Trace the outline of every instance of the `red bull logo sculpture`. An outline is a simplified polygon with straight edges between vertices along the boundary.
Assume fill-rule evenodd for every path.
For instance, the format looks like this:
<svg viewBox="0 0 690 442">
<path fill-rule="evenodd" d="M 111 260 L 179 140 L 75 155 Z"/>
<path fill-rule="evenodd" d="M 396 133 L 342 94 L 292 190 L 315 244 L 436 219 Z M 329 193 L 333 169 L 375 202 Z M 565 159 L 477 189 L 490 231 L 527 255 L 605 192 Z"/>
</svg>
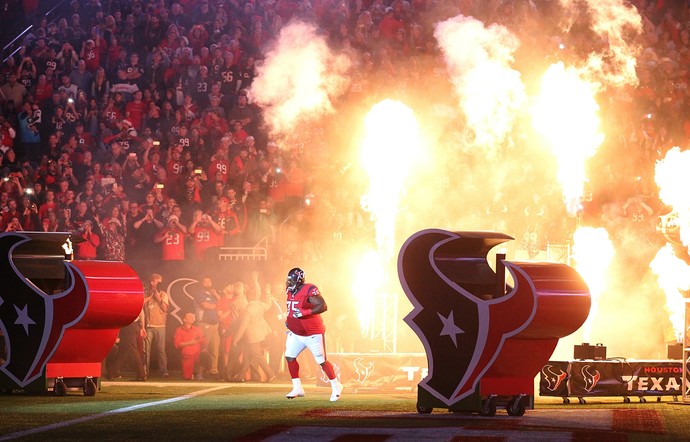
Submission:
<svg viewBox="0 0 690 442">
<path fill-rule="evenodd" d="M 401 285 L 415 308 L 405 319 L 423 343 L 428 359 L 428 376 L 419 383 L 417 409 L 419 413 L 430 413 L 435 407 L 446 408 L 452 411 L 477 411 L 483 415 L 495 415 L 497 403 L 505 403 L 509 415 L 522 415 L 533 402 L 534 379 L 554 351 L 559 339 L 577 330 L 587 318 L 590 307 L 590 298 L 587 286 L 577 272 L 569 266 L 558 263 L 506 261 L 504 255 L 497 255 L 495 271 L 490 266 L 486 258 L 491 249 L 513 238 L 497 232 L 454 232 L 431 229 L 417 232 L 405 242 L 399 254 L 398 269 Z M 506 286 L 505 269 L 512 276 L 513 286 Z"/>
<path fill-rule="evenodd" d="M 118 330 L 136 319 L 143 305 L 143 286 L 135 272 L 126 264 L 119 262 L 65 260 L 64 246 L 70 242 L 70 235 L 66 233 L 13 232 L 0 234 L 0 274 L 3 278 L 0 293 L 0 329 L 5 342 L 6 354 L 4 362 L 0 363 L 0 389 L 5 390 L 44 391 L 51 387 L 59 395 L 65 394 L 67 387 L 82 387 L 86 395 L 94 395 L 101 375 L 101 363 L 115 342 Z"/>
</svg>

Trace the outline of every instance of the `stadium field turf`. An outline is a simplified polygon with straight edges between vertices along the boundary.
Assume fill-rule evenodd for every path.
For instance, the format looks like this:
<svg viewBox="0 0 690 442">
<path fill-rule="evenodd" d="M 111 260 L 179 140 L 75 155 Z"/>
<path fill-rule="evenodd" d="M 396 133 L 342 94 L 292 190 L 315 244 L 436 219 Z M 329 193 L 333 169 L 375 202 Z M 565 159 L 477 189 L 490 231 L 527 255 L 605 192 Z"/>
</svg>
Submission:
<svg viewBox="0 0 690 442">
<path fill-rule="evenodd" d="M 482 417 L 474 413 L 450 413 L 446 410 L 436 410 L 427 416 L 416 413 L 416 394 L 409 392 L 355 392 L 347 387 L 340 401 L 329 402 L 330 387 L 306 386 L 306 397 L 288 400 L 283 396 L 290 390 L 290 384 L 240 384 L 205 382 L 104 382 L 95 397 L 87 397 L 75 390 L 62 397 L 45 394 L 12 393 L 0 396 L 0 440 L 177 440 L 318 441 L 471 440 L 521 440 L 568 441 L 572 440 L 643 441 L 690 440 L 690 407 L 671 403 L 670 396 L 658 401 L 624 403 L 620 398 L 589 398 L 586 404 L 562 404 L 561 398 L 536 398 L 535 410 L 528 410 L 523 417 L 512 417 L 500 408 L 495 417 Z"/>
</svg>

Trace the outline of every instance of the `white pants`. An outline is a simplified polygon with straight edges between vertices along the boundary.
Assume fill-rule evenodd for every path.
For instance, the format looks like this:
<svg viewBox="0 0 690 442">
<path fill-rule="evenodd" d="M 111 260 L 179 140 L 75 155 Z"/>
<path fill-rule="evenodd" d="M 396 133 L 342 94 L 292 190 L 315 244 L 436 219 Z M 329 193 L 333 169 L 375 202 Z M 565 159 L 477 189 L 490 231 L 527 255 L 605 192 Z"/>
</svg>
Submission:
<svg viewBox="0 0 690 442">
<path fill-rule="evenodd" d="M 307 336 L 300 336 L 288 331 L 287 334 L 285 355 L 286 357 L 296 359 L 305 348 L 308 348 L 314 357 L 315 361 L 320 365 L 326 361 L 324 341 L 324 334 L 318 334 Z"/>
</svg>

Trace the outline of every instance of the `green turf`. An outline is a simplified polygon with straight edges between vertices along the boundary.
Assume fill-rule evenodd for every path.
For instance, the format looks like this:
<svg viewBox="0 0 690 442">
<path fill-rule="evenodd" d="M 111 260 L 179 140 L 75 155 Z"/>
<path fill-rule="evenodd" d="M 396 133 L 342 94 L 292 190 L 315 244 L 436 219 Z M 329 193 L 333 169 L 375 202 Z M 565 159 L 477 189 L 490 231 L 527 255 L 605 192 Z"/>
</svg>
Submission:
<svg viewBox="0 0 690 442">
<path fill-rule="evenodd" d="M 340 402 L 329 403 L 330 388 L 324 387 L 307 387 L 307 397 L 287 401 L 284 396 L 290 385 L 251 385 L 191 383 L 187 385 L 164 384 L 157 386 L 147 383 L 124 385 L 114 383 L 103 387 L 95 397 L 85 397 L 73 390 L 65 397 L 17 394 L 0 396 L 0 434 L 5 436 L 20 431 L 110 412 L 127 407 L 176 398 L 220 385 L 222 389 L 186 399 L 131 411 L 114 414 L 31 435 L 21 440 L 230 440 L 240 438 L 251 440 L 283 431 L 296 425 L 324 427 L 324 439 L 328 436 L 328 427 L 417 428 L 449 427 L 487 429 L 505 426 L 510 429 L 517 418 L 508 417 L 501 409 L 495 418 L 484 418 L 474 414 L 454 415 L 444 410 L 436 410 L 429 416 L 420 416 L 415 412 L 416 395 L 409 393 L 369 393 L 348 394 L 347 389 Z M 536 411 L 528 410 L 526 416 L 539 410 L 562 410 L 565 417 L 579 410 L 655 410 L 663 419 L 663 434 L 651 434 L 644 431 L 631 431 L 619 438 L 620 434 L 600 433 L 602 439 L 641 441 L 690 440 L 690 406 L 651 402 L 623 404 L 621 399 L 589 399 L 586 405 L 573 404 L 564 405 L 556 398 L 537 398 Z M 554 431 L 550 428 L 522 426 L 518 431 Z M 587 428 L 588 423 L 583 415 L 582 428 Z"/>
</svg>

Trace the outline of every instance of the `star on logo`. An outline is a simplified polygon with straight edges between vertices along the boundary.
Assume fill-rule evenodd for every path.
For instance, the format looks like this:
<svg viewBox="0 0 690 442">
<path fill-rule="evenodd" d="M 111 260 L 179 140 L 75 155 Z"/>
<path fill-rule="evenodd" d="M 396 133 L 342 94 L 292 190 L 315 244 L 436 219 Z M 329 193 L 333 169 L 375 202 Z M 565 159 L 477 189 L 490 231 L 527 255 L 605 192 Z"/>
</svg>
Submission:
<svg viewBox="0 0 690 442">
<path fill-rule="evenodd" d="M 14 324 L 21 325 L 23 326 L 25 331 L 27 335 L 29 334 L 28 329 L 28 325 L 35 325 L 36 323 L 28 316 L 27 305 L 21 310 L 16 305 L 14 306 L 18 316 Z"/>
<path fill-rule="evenodd" d="M 465 332 L 455 324 L 454 319 L 454 314 L 452 309 L 448 316 L 449 317 L 444 317 L 441 313 L 437 313 L 442 323 L 443 323 L 443 327 L 440 333 L 440 336 L 450 336 L 455 346 L 457 347 L 457 335 Z"/>
</svg>

